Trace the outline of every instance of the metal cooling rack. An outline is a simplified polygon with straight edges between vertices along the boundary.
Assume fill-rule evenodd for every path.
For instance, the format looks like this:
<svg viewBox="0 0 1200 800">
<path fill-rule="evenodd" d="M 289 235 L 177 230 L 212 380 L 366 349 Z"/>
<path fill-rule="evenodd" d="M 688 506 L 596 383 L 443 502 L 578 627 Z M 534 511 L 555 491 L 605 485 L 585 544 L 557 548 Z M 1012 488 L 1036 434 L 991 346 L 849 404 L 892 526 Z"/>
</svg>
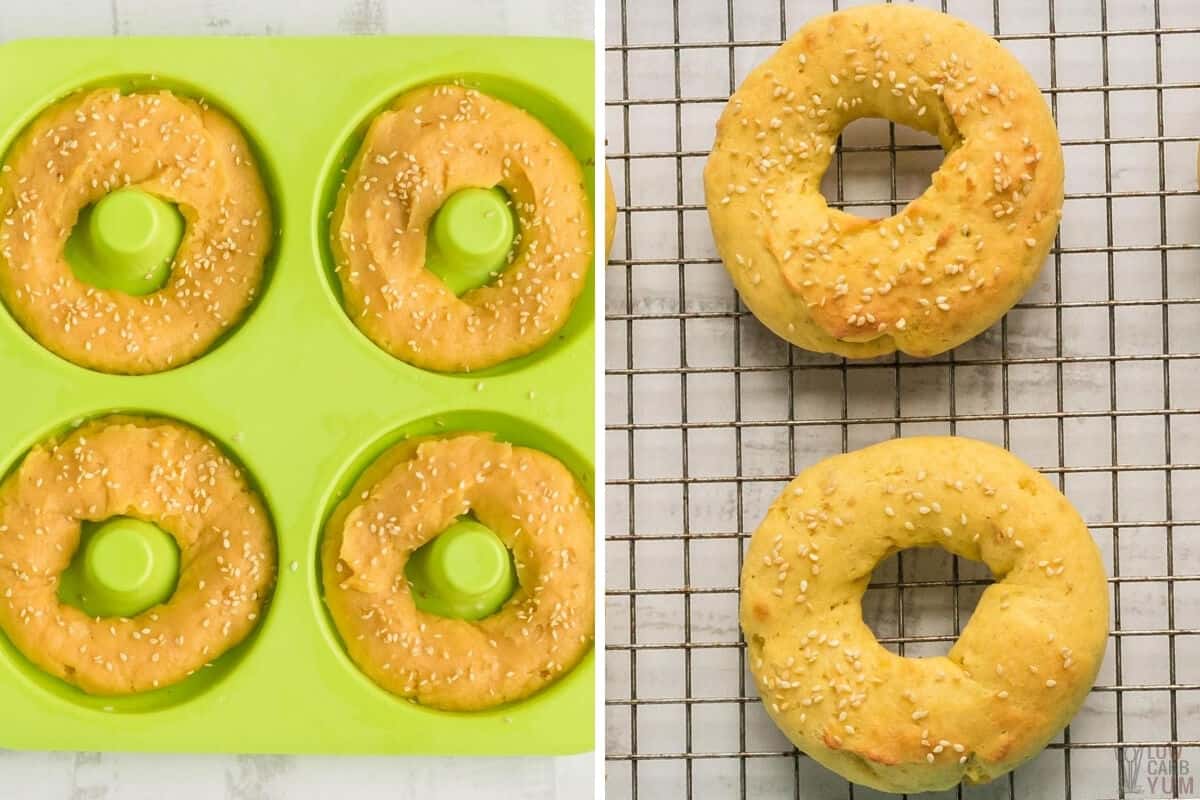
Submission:
<svg viewBox="0 0 1200 800">
<path fill-rule="evenodd" d="M 618 195 L 618 236 L 606 277 L 608 517 L 607 678 L 607 790 L 612 798 L 869 798 L 883 795 L 846 783 L 793 749 L 766 717 L 749 676 L 737 624 L 737 585 L 744 547 L 772 498 L 798 470 L 826 456 L 895 436 L 936 432 L 969 435 L 1003 444 L 1053 477 L 1087 519 L 1112 575 L 1112 636 L 1098 682 L 1072 726 L 1037 758 L 1005 779 L 940 795 L 969 798 L 1139 798 L 1200 796 L 1200 609 L 1200 195 L 1196 190 L 1196 155 L 1200 118 L 1200 3 L 1193 0 L 931 0 L 927 3 L 991 31 L 1022 60 L 1042 86 L 1058 121 L 1068 167 L 1064 224 L 1038 284 L 999 325 L 951 354 L 925 361 L 894 357 L 852 363 L 791 348 L 761 327 L 739 302 L 716 256 L 704 209 L 701 173 L 716 119 L 733 87 L 807 18 L 840 6 L 834 0 L 608 0 L 608 163 Z M 864 602 L 864 615 L 884 645 L 908 656 L 946 652 L 989 579 L 985 569 L 934 551 L 909 551 L 878 567 Z M 850 126 L 822 187 L 833 205 L 872 217 L 893 213 L 921 192 L 942 156 L 936 141 L 880 121 Z"/>
</svg>

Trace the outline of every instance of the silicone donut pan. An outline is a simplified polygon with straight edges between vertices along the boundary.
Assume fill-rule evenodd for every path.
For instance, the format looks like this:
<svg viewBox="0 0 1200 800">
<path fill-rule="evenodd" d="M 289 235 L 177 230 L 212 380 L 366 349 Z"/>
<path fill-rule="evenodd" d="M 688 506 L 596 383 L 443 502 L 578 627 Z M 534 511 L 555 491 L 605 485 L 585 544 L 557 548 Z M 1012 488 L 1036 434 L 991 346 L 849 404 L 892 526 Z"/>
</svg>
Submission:
<svg viewBox="0 0 1200 800">
<path fill-rule="evenodd" d="M 39 346 L 0 306 L 0 474 L 14 468 L 31 446 L 88 418 L 120 410 L 179 419 L 209 434 L 245 467 L 270 507 L 279 545 L 279 578 L 262 620 L 249 640 L 179 686 L 127 698 L 93 698 L 37 669 L 0 634 L 0 748 L 29 749 L 306 753 L 556 754 L 593 748 L 594 655 L 531 699 L 481 713 L 450 713 L 424 708 L 389 694 L 361 674 L 346 654 L 322 602 L 317 554 L 323 522 L 359 473 L 378 454 L 403 436 L 480 429 L 557 456 L 594 493 L 594 277 L 556 340 L 535 353 L 484 372 L 456 375 L 425 372 L 385 354 L 354 327 L 341 305 L 327 247 L 328 219 L 342 175 L 374 113 L 407 88 L 456 79 L 529 110 L 559 136 L 579 159 L 591 184 L 593 177 L 593 44 L 587 41 L 477 38 L 165 39 L 31 40 L 0 46 L 0 74 L 22 78 L 0 82 L 0 148 L 6 152 L 15 138 L 47 105 L 79 88 L 114 85 L 124 89 L 161 87 L 206 100 L 236 119 L 256 149 L 274 206 L 278 231 L 261 297 L 244 321 L 197 362 L 143 378 L 106 375 L 76 367 Z"/>
</svg>

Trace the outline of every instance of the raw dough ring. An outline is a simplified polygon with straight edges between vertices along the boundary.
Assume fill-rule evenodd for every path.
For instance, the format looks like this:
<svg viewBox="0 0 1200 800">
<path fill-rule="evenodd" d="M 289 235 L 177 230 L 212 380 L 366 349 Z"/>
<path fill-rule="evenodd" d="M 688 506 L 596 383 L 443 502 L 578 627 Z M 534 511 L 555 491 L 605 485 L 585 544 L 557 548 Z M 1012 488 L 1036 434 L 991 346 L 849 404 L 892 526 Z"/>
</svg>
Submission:
<svg viewBox="0 0 1200 800">
<path fill-rule="evenodd" d="M 331 243 L 346 309 L 355 324 L 382 349 L 411 364 L 431 370 L 457 372 L 483 369 L 532 352 L 546 344 L 565 324 L 586 283 L 593 256 L 592 206 L 581 167 L 567 147 L 539 121 L 519 108 L 461 85 L 436 85 L 408 91 L 375 118 L 341 188 L 331 227 Z M 425 268 L 426 239 L 431 219 L 449 196 L 464 188 L 498 186 L 508 194 L 517 217 L 517 236 L 506 268 L 489 283 L 456 297 L 437 276 Z"/>
<path fill-rule="evenodd" d="M 990 37 L 960 19 L 898 3 L 855 8 L 812 19 L 751 74 L 732 97 L 718 123 L 716 140 L 705 170 L 706 201 L 718 250 L 741 296 L 757 317 L 779 336 L 809 350 L 862 359 L 899 350 L 915 356 L 931 356 L 953 348 L 988 328 L 1016 303 L 1035 278 L 1056 234 L 1063 201 L 1063 161 L 1055 124 L 1036 84 L 1017 60 Z M 862 117 L 883 117 L 936 136 L 947 153 L 928 190 L 891 218 L 872 221 L 829 208 L 819 188 L 843 128 Z"/>
<path fill-rule="evenodd" d="M 146 374 L 178 367 L 203 355 L 221 335 L 241 320 L 258 293 L 273 235 L 270 205 L 250 147 L 237 126 L 221 112 L 168 91 L 125 93 L 109 88 L 74 94 L 43 112 L 22 135 L 5 160 L 0 180 L 0 296 L 23 327 L 43 346 L 77 365 L 109 373 Z M 80 211 L 114 190 L 135 187 L 177 205 L 187 224 L 166 285 L 149 295 L 137 296 L 96 288 L 76 278 L 62 252 Z"/>
<path fill-rule="evenodd" d="M 986 782 L 1036 755 L 1078 710 L 1095 679 L 1106 644 L 1108 615 L 1107 583 L 1099 552 L 1079 514 L 1049 481 L 1002 448 L 959 437 L 926 437 L 890 441 L 823 461 L 801 473 L 776 500 L 752 539 L 741 578 L 741 616 L 751 668 L 769 715 L 798 748 L 850 780 L 892 793 L 942 790 L 962 781 Z M 984 562 L 996 577 L 946 657 L 902 658 L 883 648 L 863 621 L 861 601 L 875 566 L 891 553 L 910 547 L 940 547 L 962 557 Z"/>
<path fill-rule="evenodd" d="M 206 436 L 178 422 L 113 415 L 86 423 L 63 437 L 34 447 L 0 489 L 0 628 L 27 658 L 53 675 L 95 695 L 122 695 L 152 690 L 180 682 L 242 641 L 256 625 L 276 573 L 275 535 L 265 506 L 239 469 Z M 70 563 L 79 544 L 82 521 L 102 521 L 117 515 L 151 521 L 173 536 L 180 549 L 180 576 L 172 598 L 132 618 L 93 618 L 57 599 L 58 577 Z"/>
<path fill-rule="evenodd" d="M 322 573 L 326 602 L 348 652 L 360 669 L 385 690 L 445 710 L 480 710 L 527 697 L 573 667 L 590 648 L 593 634 L 594 587 L 593 524 L 588 498 L 569 471 L 557 460 L 539 451 L 494 441 L 490 434 L 466 433 L 443 438 L 402 442 L 385 453 L 364 473 L 327 523 L 322 545 Z M 403 572 L 410 554 L 469 511 L 500 538 L 514 555 L 519 588 L 497 613 L 475 622 L 444 618 L 417 610 Z"/>
</svg>

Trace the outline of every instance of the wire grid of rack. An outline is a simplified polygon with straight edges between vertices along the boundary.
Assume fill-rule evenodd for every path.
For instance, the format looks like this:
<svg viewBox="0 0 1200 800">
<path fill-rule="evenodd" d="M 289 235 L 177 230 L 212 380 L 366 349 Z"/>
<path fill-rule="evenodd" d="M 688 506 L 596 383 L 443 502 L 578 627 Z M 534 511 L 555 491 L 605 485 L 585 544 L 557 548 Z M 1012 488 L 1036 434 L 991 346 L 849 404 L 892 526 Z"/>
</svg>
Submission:
<svg viewBox="0 0 1200 800">
<path fill-rule="evenodd" d="M 612 798 L 867 798 L 878 793 L 848 784 L 795 750 L 765 716 L 749 675 L 737 623 L 737 583 L 745 545 L 771 499 L 798 470 L 826 456 L 891 437 L 933 432 L 969 435 L 1002 444 L 1045 471 L 1084 513 L 1111 575 L 1112 634 L 1097 684 L 1071 726 L 1035 760 L 992 784 L 948 790 L 944 797 L 1027 798 L 1187 797 L 1200 793 L 1191 771 L 1200 768 L 1200 291 L 1200 197 L 1196 190 L 1196 155 L 1200 117 L 1200 3 L 1193 0 L 929 0 L 923 4 L 961 16 L 996 35 L 1034 73 L 1058 121 L 1068 172 L 1063 227 L 1037 285 L 999 325 L 950 354 L 927 360 L 891 357 L 856 363 L 797 350 L 769 334 L 741 305 L 715 254 L 704 208 L 701 173 L 718 113 L 744 75 L 808 17 L 839 7 L 839 0 L 608 0 L 608 162 L 618 197 L 618 233 L 607 276 L 607 790 Z M 990 578 L 985 569 L 935 551 L 908 551 L 878 567 L 864 601 L 864 615 L 884 646 L 911 657 L 946 652 Z M 922 191 L 942 155 L 933 139 L 881 121 L 857 123 L 846 130 L 822 188 L 833 206 L 874 217 L 892 214 Z"/>
</svg>

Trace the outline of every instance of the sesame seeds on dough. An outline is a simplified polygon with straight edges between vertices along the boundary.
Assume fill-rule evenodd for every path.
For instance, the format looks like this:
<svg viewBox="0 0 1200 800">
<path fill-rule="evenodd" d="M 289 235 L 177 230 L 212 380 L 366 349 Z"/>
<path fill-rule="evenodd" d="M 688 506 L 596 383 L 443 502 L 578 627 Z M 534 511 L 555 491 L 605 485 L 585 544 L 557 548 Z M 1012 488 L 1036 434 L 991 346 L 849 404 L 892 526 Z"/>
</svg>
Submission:
<svg viewBox="0 0 1200 800">
<path fill-rule="evenodd" d="M 0 628 L 21 652 L 45 671 L 95 695 L 119 695 L 148 691 L 180 682 L 242 641 L 258 623 L 276 573 L 275 539 L 267 509 L 239 469 L 204 435 L 178 422 L 110 415 L 87 423 L 61 438 L 35 447 L 0 487 Z M 132 516 L 153 522 L 174 537 L 180 549 L 181 572 L 172 598 L 132 618 L 93 618 L 57 599 L 58 580 L 78 549 L 82 521 L 100 522 L 115 516 Z"/>
<path fill-rule="evenodd" d="M 490 434 L 466 433 L 399 443 L 370 466 L 329 518 L 322 543 L 322 576 L 325 600 L 348 653 L 361 670 L 387 691 L 444 710 L 481 710 L 528 697 L 574 667 L 591 646 L 594 621 L 594 528 L 588 498 L 569 471 L 557 460 L 542 452 L 495 441 Z M 519 585 L 512 598 L 493 615 L 474 622 L 440 617 L 416 609 L 404 572 L 409 555 L 469 511 L 502 539 L 513 555 Z"/>
<path fill-rule="evenodd" d="M 43 112 L 19 138 L 0 171 L 0 296 L 22 326 L 43 346 L 77 365 L 109 373 L 142 374 L 163 371 L 195 360 L 242 318 L 258 293 L 273 235 L 270 205 L 248 143 L 231 119 L 204 104 L 163 91 L 123 94 L 114 88 L 75 93 Z M 160 290 L 142 297 L 96 288 L 76 278 L 62 252 L 80 212 L 114 190 L 137 188 L 176 204 L 188 223 L 167 282 Z"/>
<path fill-rule="evenodd" d="M 705 169 L 706 202 L 719 253 L 741 296 L 758 318 L 778 335 L 804 348 L 862 359 L 899 350 L 925 357 L 947 351 L 985 330 L 1015 304 L 1035 278 L 1055 237 L 1063 201 L 1063 160 L 1055 124 L 1035 82 L 1013 56 L 985 33 L 954 17 L 898 3 L 855 8 L 812 19 L 751 74 L 731 98 L 718 123 L 716 140 Z M 861 117 L 883 117 L 936 136 L 947 153 L 928 190 L 890 218 L 870 221 L 829 207 L 819 188 L 844 126 Z"/>
<path fill-rule="evenodd" d="M 563 142 L 526 111 L 459 84 L 423 87 L 405 94 L 375 118 L 343 184 L 331 226 L 331 242 L 347 314 L 370 339 L 393 356 L 423 368 L 454 373 L 482 369 L 531 352 L 546 344 L 565 324 L 586 283 L 594 248 L 591 204 L 580 165 Z M 457 297 L 425 265 L 426 237 L 433 216 L 449 196 L 462 188 L 498 186 L 508 194 L 517 219 L 517 236 L 504 269 L 486 284 Z"/>
<path fill-rule="evenodd" d="M 1079 514 L 1048 480 L 999 447 L 960 437 L 920 437 L 893 440 L 825 460 L 802 472 L 775 501 L 752 538 L 742 571 L 740 619 L 748 646 L 749 665 L 769 715 L 798 748 L 850 780 L 889 792 L 920 792 L 991 780 L 1037 754 L 1076 712 L 1094 682 L 1107 642 L 1108 588 L 1099 552 Z M 997 580 L 982 593 L 976 609 L 946 657 L 903 658 L 882 647 L 862 618 L 862 598 L 875 566 L 893 552 L 914 547 L 937 547 L 987 565 Z"/>
</svg>

